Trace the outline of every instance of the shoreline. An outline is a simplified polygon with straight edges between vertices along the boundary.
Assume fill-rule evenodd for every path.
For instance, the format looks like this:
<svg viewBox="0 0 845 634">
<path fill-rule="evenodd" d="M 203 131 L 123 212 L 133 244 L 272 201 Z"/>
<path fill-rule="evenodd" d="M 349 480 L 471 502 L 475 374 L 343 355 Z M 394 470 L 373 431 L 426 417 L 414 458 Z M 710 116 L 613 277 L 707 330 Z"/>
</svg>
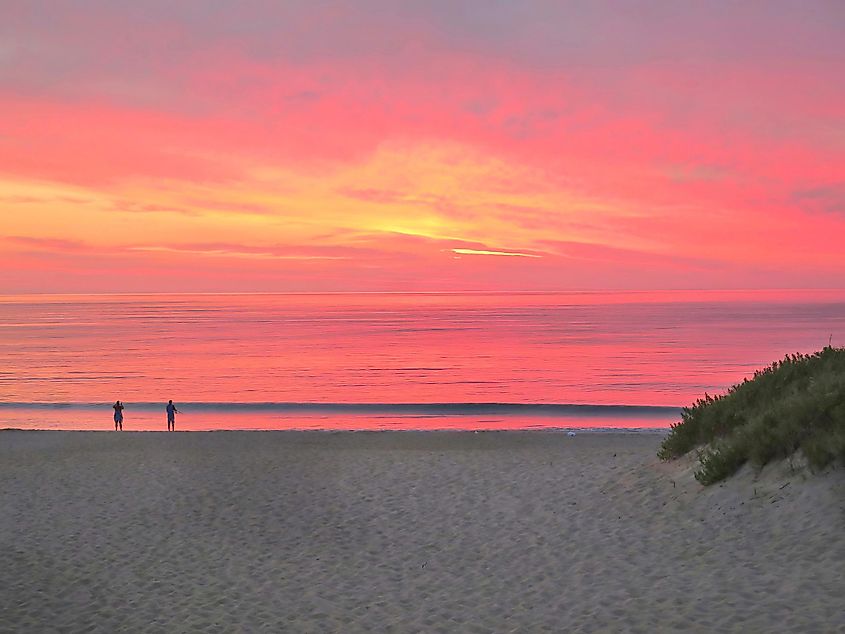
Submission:
<svg viewBox="0 0 845 634">
<path fill-rule="evenodd" d="M 666 435 L 670 428 L 656 428 L 650 427 L 630 428 L 558 427 L 499 429 L 470 429 L 448 428 L 415 429 L 409 428 L 373 429 L 327 429 L 301 428 L 267 429 L 260 428 L 250 429 L 222 429 L 178 430 L 171 432 L 164 430 L 133 430 L 129 429 L 117 432 L 111 429 L 33 429 L 9 427 L 0 429 L 0 433 L 9 432 L 88 433 L 148 434 L 165 433 L 195 434 L 244 433 L 313 434 L 515 434 L 536 434 L 565 435 L 569 432 L 586 435 L 593 434 L 610 435 L 614 434 L 627 435 Z"/>
<path fill-rule="evenodd" d="M 680 410 L 646 406 L 539 404 L 528 405 L 471 403 L 430 404 L 294 404 L 288 403 L 216 404 L 178 403 L 180 412 L 176 417 L 176 429 L 181 431 L 254 430 L 309 430 L 457 431 L 542 430 L 579 432 L 589 430 L 608 431 L 626 429 L 639 430 L 652 429 L 667 430 L 680 419 Z M 113 430 L 113 420 L 95 405 L 45 405 L 36 407 L 0 403 L 0 427 L 16 429 L 66 430 Z M 166 430 L 164 411 L 160 406 L 130 404 L 124 412 L 123 429 L 139 431 Z"/>
</svg>

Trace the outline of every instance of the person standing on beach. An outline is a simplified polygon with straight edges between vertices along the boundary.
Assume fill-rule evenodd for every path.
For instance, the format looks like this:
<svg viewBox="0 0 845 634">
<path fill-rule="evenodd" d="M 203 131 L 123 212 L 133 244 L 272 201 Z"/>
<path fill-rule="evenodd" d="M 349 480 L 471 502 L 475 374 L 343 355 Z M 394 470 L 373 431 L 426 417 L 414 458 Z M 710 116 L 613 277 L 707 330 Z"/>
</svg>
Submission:
<svg viewBox="0 0 845 634">
<path fill-rule="evenodd" d="M 123 412 L 124 406 L 118 399 L 113 406 L 114 411 L 114 415 L 115 431 L 122 431 L 123 416 Z"/>
<path fill-rule="evenodd" d="M 167 417 L 167 427 L 168 431 L 175 431 L 175 415 L 179 411 L 170 399 L 166 407 Z"/>
</svg>

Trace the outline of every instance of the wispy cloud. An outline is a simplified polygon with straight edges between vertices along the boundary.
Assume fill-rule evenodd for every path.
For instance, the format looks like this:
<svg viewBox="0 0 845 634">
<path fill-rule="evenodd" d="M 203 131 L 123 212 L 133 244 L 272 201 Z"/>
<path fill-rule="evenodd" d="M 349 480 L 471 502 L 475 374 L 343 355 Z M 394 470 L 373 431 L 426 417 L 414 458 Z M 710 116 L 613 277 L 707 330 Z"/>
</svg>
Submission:
<svg viewBox="0 0 845 634">
<path fill-rule="evenodd" d="M 337 255 L 298 253 L 288 253 L 276 251 L 263 251 L 259 249 L 251 250 L 240 250 L 236 248 L 207 248 L 172 246 L 144 245 L 127 247 L 130 251 L 168 253 L 198 256 L 267 260 L 341 260 L 348 259 L 347 256 Z"/>
<path fill-rule="evenodd" d="M 49 238 L 22 236 L 6 236 L 1 239 L 15 245 L 43 251 L 73 252 L 86 250 L 88 247 L 84 242 L 72 240 L 53 238 Z"/>
<path fill-rule="evenodd" d="M 510 251 L 480 250 L 478 249 L 454 248 L 450 250 L 455 254 L 462 255 L 495 256 L 516 257 L 537 258 L 541 258 L 542 256 L 534 254 Z"/>
<path fill-rule="evenodd" d="M 841 182 L 828 185 L 817 186 L 796 191 L 791 194 L 791 200 L 803 208 L 815 212 L 821 212 L 845 216 L 845 182 Z"/>
<path fill-rule="evenodd" d="M 656 267 L 676 267 L 686 270 L 693 269 L 706 270 L 721 269 L 726 266 L 716 258 L 694 257 L 678 254 L 669 254 L 634 248 L 625 248 L 586 242 L 544 240 L 541 244 L 558 256 L 571 260 L 579 260 L 589 263 L 604 263 L 622 266 L 626 265 L 648 269 Z"/>
<path fill-rule="evenodd" d="M 189 216 L 196 216 L 201 215 L 199 211 L 195 209 L 187 207 L 172 205 L 168 205 L 121 200 L 116 202 L 111 205 L 111 209 L 121 212 L 136 213 L 165 214 L 179 214 Z"/>
</svg>

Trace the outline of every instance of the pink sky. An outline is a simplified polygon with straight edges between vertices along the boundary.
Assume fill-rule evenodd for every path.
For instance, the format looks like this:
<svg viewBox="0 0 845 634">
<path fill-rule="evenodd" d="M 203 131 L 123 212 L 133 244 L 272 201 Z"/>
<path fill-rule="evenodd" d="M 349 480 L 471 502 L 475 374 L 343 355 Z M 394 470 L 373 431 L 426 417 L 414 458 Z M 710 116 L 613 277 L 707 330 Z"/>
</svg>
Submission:
<svg viewBox="0 0 845 634">
<path fill-rule="evenodd" d="M 845 267 L 845 7 L 841 2 L 701 3 L 419 2 L 146 2 L 5 0 L 0 7 L 0 292 L 462 290 L 842 287 Z"/>
</svg>

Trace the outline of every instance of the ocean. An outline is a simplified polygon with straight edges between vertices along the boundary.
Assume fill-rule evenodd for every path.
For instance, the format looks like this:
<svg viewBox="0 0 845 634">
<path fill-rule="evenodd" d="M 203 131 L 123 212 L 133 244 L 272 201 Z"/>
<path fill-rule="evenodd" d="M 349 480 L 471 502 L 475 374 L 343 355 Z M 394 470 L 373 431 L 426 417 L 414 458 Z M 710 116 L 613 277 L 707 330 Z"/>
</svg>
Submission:
<svg viewBox="0 0 845 634">
<path fill-rule="evenodd" d="M 39 295 L 0 296 L 0 428 L 112 430 L 112 402 L 124 401 L 125 430 L 165 430 L 164 404 L 172 398 L 179 408 L 177 430 L 244 429 L 662 429 L 679 419 L 680 409 L 705 393 L 716 394 L 783 355 L 845 344 L 845 291 L 707 291 L 530 293 Z"/>
</svg>

